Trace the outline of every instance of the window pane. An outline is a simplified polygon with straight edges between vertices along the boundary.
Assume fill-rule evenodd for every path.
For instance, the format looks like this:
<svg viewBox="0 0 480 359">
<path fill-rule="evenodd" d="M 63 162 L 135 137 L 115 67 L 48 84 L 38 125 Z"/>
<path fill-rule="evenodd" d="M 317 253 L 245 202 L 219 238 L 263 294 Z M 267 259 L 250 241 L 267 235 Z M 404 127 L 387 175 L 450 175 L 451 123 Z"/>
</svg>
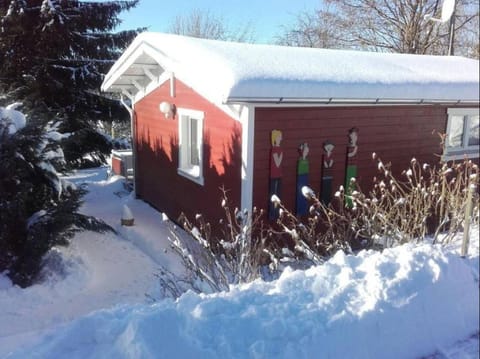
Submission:
<svg viewBox="0 0 480 359">
<path fill-rule="evenodd" d="M 468 142 L 468 146 L 473 146 L 478 145 L 480 144 L 479 137 L 479 119 L 480 119 L 479 115 L 474 115 L 476 116 L 469 116 L 469 127 Z"/>
<path fill-rule="evenodd" d="M 190 121 L 190 164 L 194 166 L 195 166 L 199 165 L 198 136 L 198 120 L 191 118 Z"/>
<path fill-rule="evenodd" d="M 463 143 L 462 138 L 463 140 L 464 117 L 465 116 L 459 116 L 455 115 L 450 117 L 450 124 L 448 136 L 447 141 L 447 146 L 450 147 L 462 147 Z"/>
</svg>

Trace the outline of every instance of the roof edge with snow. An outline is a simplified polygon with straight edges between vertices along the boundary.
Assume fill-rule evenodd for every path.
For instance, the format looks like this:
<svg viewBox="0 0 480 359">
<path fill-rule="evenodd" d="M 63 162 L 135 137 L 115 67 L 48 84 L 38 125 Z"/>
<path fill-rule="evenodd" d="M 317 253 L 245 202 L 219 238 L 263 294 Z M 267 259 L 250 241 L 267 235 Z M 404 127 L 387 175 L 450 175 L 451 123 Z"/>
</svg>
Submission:
<svg viewBox="0 0 480 359">
<path fill-rule="evenodd" d="M 172 75 L 215 104 L 236 103 L 301 103 L 322 104 L 365 103 L 369 104 L 438 103 L 459 104 L 463 103 L 478 104 L 480 96 L 479 61 L 455 56 L 440 56 L 378 53 L 344 50 L 331 50 L 237 43 L 193 38 L 176 35 L 146 32 L 139 35 L 116 62 L 107 74 L 101 87 L 102 91 L 122 93 L 137 101 Z"/>
</svg>

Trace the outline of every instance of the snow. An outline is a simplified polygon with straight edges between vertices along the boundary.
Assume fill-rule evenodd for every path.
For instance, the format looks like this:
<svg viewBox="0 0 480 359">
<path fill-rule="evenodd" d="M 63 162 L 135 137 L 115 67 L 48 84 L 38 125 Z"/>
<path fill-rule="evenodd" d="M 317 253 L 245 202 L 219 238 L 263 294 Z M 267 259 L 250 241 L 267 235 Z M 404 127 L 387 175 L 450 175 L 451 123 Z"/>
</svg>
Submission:
<svg viewBox="0 0 480 359">
<path fill-rule="evenodd" d="M 51 276 L 45 282 L 26 289 L 15 287 L 0 273 L 0 358 L 5 357 L 10 351 L 19 349 L 36 341 L 43 333 L 47 333 L 61 324 L 103 308 L 109 308 L 122 304 L 147 303 L 151 302 L 150 296 L 155 296 L 158 291 L 158 282 L 155 275 L 158 265 L 149 254 L 139 250 L 137 246 L 121 235 L 81 232 L 74 237 L 70 246 L 57 248 L 62 257 L 61 275 Z M 120 225 L 122 203 L 129 200 L 128 194 L 123 188 L 122 182 L 119 177 L 106 178 L 107 168 L 80 171 L 67 179 L 75 185 L 88 185 L 90 191 L 86 196 L 82 211 L 102 218 L 119 231 L 123 231 Z M 144 213 L 138 209 L 139 214 Z"/>
<path fill-rule="evenodd" d="M 323 264 L 303 271 L 287 269 L 278 279 L 269 282 L 258 280 L 249 284 L 232 286 L 230 291 L 207 295 L 188 292 L 176 300 L 159 298 L 158 267 L 163 266 L 177 273 L 182 270 L 180 262 L 169 249 L 165 217 L 141 201 L 133 199 L 124 188 L 120 177 L 106 177 L 106 168 L 79 171 L 66 179 L 78 186 L 87 185 L 89 190 L 81 211 L 104 219 L 119 232 L 115 234 L 78 233 L 69 247 L 53 252 L 49 266 L 62 268 L 46 276 L 46 281 L 23 290 L 15 286 L 0 273 L 0 357 L 19 358 L 316 358 L 341 358 L 479 358 L 479 251 L 478 226 L 472 227 L 469 254 L 466 258 L 460 257 L 461 233 L 454 243 L 445 247 L 428 243 L 410 244 L 382 251 L 363 251 L 354 257 L 340 252 Z M 120 222 L 124 204 L 128 205 L 136 219 L 133 227 L 121 227 Z"/>
<path fill-rule="evenodd" d="M 64 159 L 64 154 L 63 150 L 59 147 L 54 150 L 46 151 L 43 155 L 46 160 Z"/>
<path fill-rule="evenodd" d="M 124 204 L 123 209 L 122 219 L 127 220 L 129 220 L 134 219 L 133 215 L 130 209 L 126 204 L 125 206 Z"/>
<path fill-rule="evenodd" d="M 51 1 L 52 0 L 43 0 L 41 7 L 41 12 L 42 14 L 45 13 L 53 12 L 56 9 Z"/>
<path fill-rule="evenodd" d="M 8 134 L 12 135 L 26 126 L 26 119 L 24 114 L 15 109 L 21 105 L 20 103 L 15 103 L 4 107 L 0 107 L 0 124 L 3 123 L 5 127 L 8 128 Z"/>
<path fill-rule="evenodd" d="M 47 213 L 45 210 L 42 210 L 35 212 L 33 215 L 28 218 L 27 223 L 27 228 L 29 228 L 37 223 L 43 219 L 41 218 L 48 214 Z"/>
<path fill-rule="evenodd" d="M 417 55 L 305 48 L 239 43 L 200 39 L 162 33 L 144 32 L 137 37 L 108 73 L 102 86 L 103 91 L 112 90 L 116 82 L 122 83 L 122 76 L 136 62 L 145 62 L 145 56 L 154 61 L 208 99 L 217 104 L 240 101 L 301 101 L 336 100 L 403 101 L 455 101 L 460 100 L 479 101 L 479 60 L 450 56 Z"/>
</svg>

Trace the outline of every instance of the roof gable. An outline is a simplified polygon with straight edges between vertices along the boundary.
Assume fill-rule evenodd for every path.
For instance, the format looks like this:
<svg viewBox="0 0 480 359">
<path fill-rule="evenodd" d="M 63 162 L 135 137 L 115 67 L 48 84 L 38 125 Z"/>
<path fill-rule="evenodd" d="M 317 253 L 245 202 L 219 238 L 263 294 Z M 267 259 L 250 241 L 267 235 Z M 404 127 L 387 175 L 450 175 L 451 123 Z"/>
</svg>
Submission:
<svg viewBox="0 0 480 359">
<path fill-rule="evenodd" d="M 158 76 L 170 72 L 205 97 L 215 103 L 246 102 L 301 102 L 360 101 L 429 101 L 450 102 L 467 101 L 479 102 L 479 61 L 453 56 L 415 55 L 304 48 L 238 43 L 200 39 L 167 34 L 145 32 L 139 35 L 107 74 L 101 90 L 108 91 L 122 91 L 126 88 L 134 92 L 140 91 L 142 86 L 146 86 Z M 142 66 L 142 62 L 150 67 L 149 75 Z M 143 75 L 133 73 L 135 68 L 143 70 Z"/>
</svg>

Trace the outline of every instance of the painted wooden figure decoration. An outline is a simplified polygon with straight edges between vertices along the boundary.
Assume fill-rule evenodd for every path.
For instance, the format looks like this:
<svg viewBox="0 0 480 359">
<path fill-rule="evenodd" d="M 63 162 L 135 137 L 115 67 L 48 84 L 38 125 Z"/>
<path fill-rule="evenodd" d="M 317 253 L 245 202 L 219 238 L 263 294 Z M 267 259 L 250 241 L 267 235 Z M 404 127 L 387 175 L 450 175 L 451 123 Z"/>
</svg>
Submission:
<svg viewBox="0 0 480 359">
<path fill-rule="evenodd" d="M 283 158 L 283 152 L 280 146 L 282 139 L 282 132 L 279 130 L 272 130 L 271 135 L 271 141 L 270 164 L 270 177 L 269 200 L 269 219 L 273 220 L 274 219 L 278 218 L 278 210 L 272 202 L 270 198 L 274 195 L 280 197 L 281 193 L 281 186 L 282 170 L 281 166 Z"/>
<path fill-rule="evenodd" d="M 333 152 L 335 145 L 331 142 L 327 140 L 323 143 L 323 147 L 324 151 L 322 163 L 323 167 L 322 171 L 321 194 L 321 200 L 323 204 L 327 205 L 331 202 L 331 198 L 333 177 L 333 166 L 334 162 L 333 157 Z"/>
<path fill-rule="evenodd" d="M 347 149 L 346 171 L 345 182 L 345 187 L 347 198 L 347 203 L 350 207 L 353 204 L 349 196 L 352 191 L 351 184 L 351 179 L 357 177 L 357 157 L 358 147 L 357 143 L 359 130 L 355 126 L 348 131 L 349 142 Z"/>
<path fill-rule="evenodd" d="M 308 186 L 309 164 L 308 157 L 309 149 L 308 144 L 305 142 L 300 145 L 298 149 L 300 156 L 297 162 L 297 181 L 296 204 L 296 211 L 297 215 L 306 215 L 308 212 L 308 203 L 305 197 L 302 192 L 302 186 Z"/>
</svg>

